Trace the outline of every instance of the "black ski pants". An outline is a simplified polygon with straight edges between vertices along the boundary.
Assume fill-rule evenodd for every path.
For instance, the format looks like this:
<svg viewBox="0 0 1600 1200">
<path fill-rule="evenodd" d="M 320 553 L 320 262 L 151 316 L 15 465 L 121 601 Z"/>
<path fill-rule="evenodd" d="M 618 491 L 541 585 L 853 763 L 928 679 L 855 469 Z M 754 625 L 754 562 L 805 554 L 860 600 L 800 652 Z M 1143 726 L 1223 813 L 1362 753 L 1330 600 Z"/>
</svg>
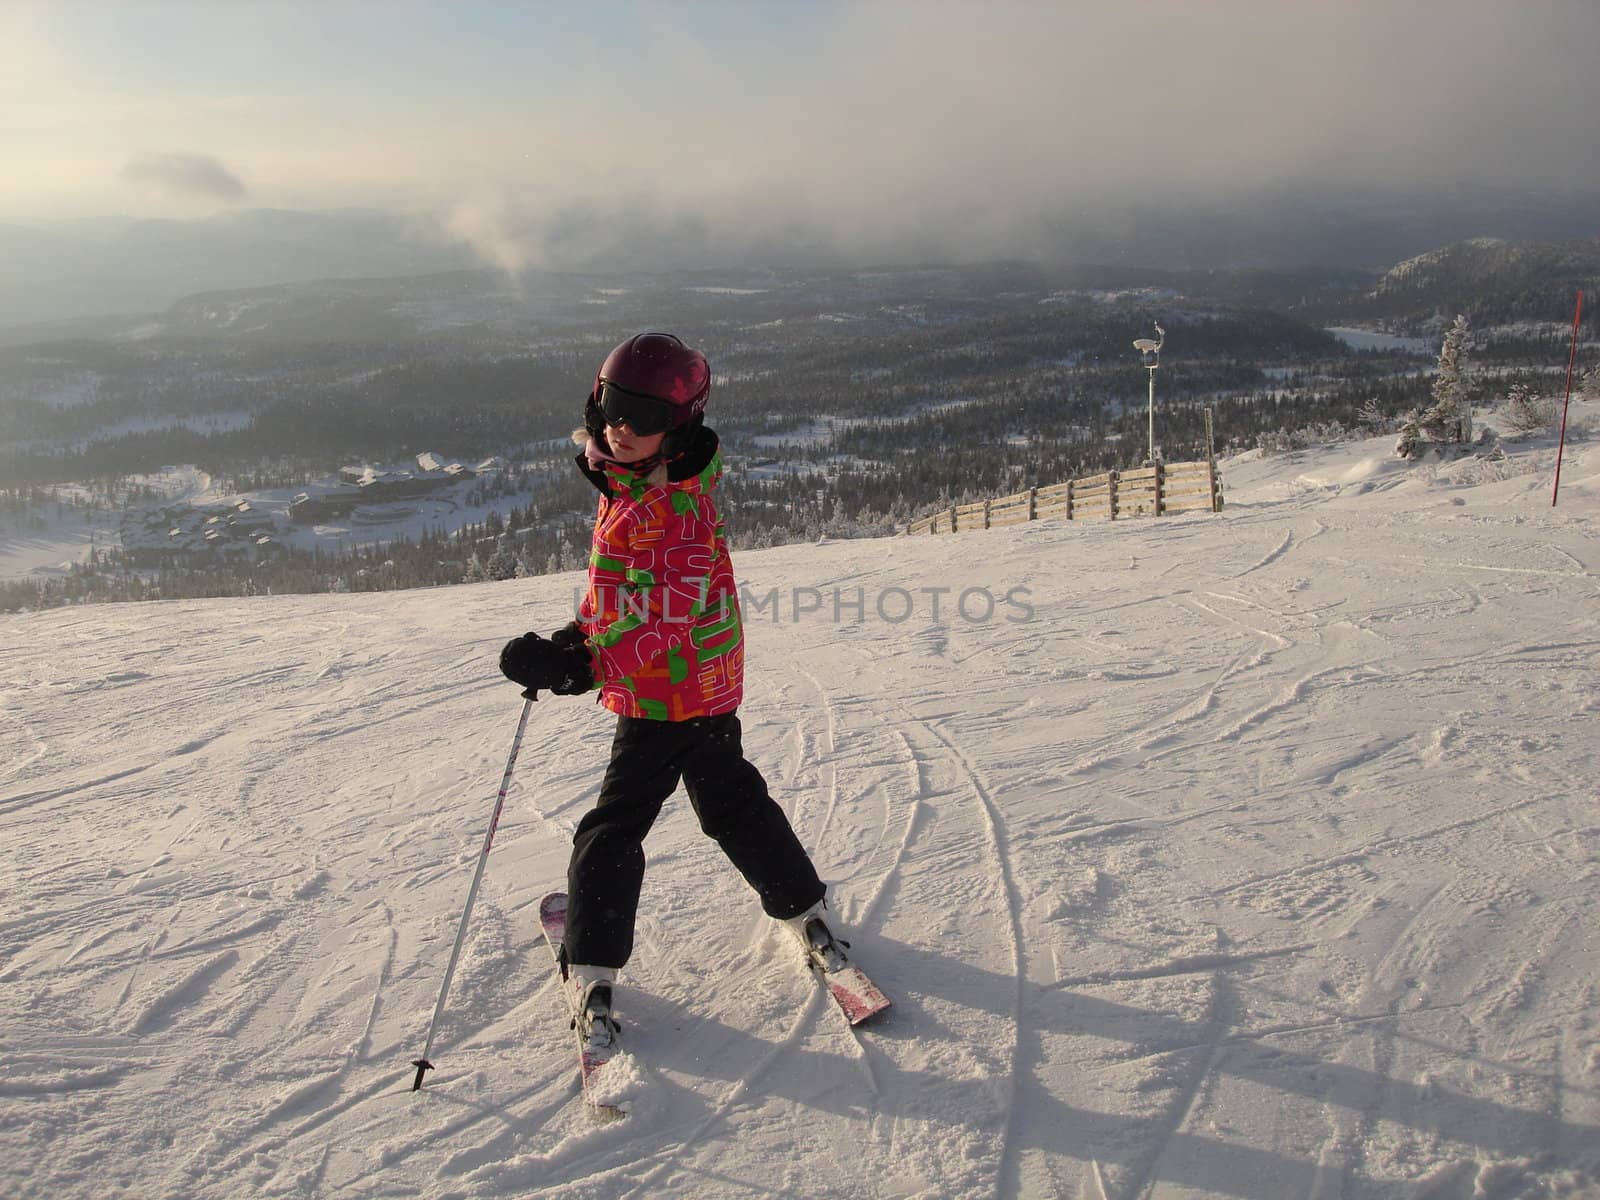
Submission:
<svg viewBox="0 0 1600 1200">
<path fill-rule="evenodd" d="M 678 722 L 619 717 L 612 750 L 596 807 L 578 823 L 568 875 L 569 902 L 564 948 L 568 963 L 613 967 L 625 966 L 633 947 L 634 927 L 645 867 L 642 843 L 668 798 L 682 781 L 704 832 L 718 843 L 757 894 L 766 913 L 781 920 L 801 914 L 824 897 L 825 887 L 758 769 L 744 758 L 738 715 L 732 713 Z"/>
</svg>

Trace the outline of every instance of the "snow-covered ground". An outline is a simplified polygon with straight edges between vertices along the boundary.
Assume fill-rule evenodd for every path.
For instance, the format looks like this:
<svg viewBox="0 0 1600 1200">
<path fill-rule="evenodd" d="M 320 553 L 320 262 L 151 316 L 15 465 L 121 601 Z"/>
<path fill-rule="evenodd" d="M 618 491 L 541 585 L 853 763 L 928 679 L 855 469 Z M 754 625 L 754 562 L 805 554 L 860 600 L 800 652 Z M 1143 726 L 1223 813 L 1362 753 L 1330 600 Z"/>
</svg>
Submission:
<svg viewBox="0 0 1600 1200">
<path fill-rule="evenodd" d="M 49 516 L 38 516 L 38 527 L 29 522 L 33 514 L 0 516 L 0 580 L 68 574 L 74 564 L 86 562 L 95 548 L 106 549 L 121 545 L 117 529 L 105 513 L 91 514 L 64 508 L 57 512 L 52 504 L 44 510 Z"/>
<path fill-rule="evenodd" d="M 1370 330 L 1342 327 L 1331 327 L 1325 330 L 1356 350 L 1376 350 L 1385 351 L 1396 350 L 1419 355 L 1434 355 L 1439 351 L 1439 338 L 1398 336 Z"/>
<path fill-rule="evenodd" d="M 55 500 L 22 513 L 0 517 L 0 581 L 63 574 L 89 559 L 92 551 L 121 548 L 120 513 L 83 508 L 92 493 L 80 484 L 61 484 L 48 488 Z M 211 504 L 220 500 L 209 475 L 193 466 L 167 467 L 157 474 L 131 476 L 125 481 L 128 489 L 148 487 L 162 497 L 162 503 Z"/>
<path fill-rule="evenodd" d="M 565 1017 L 537 931 L 537 900 L 562 882 L 568 839 L 596 789 L 612 721 L 584 700 L 538 702 L 422 1093 L 408 1090 L 522 701 L 493 665 L 505 637 L 562 623 L 575 580 L 562 576 L 430 591 L 77 608 L 0 618 L 0 824 L 9 863 L 0 926 L 0 1193 L 8 1197 L 980 1197 L 1499 1198 L 1600 1195 L 1600 790 L 1600 444 L 1569 445 L 1560 507 L 1549 507 L 1549 441 L 1497 461 L 1403 466 L 1383 441 L 1226 463 L 1227 511 L 1116 525 L 1041 523 L 992 533 L 790 547 L 739 556 L 751 653 L 745 741 L 819 862 L 861 960 L 896 1002 L 886 1021 L 850 1032 L 678 799 L 654 830 L 637 954 L 624 976 L 620 1013 L 634 1058 L 628 1121 L 598 1125 L 582 1110 Z"/>
<path fill-rule="evenodd" d="M 272 516 L 276 526 L 268 530 L 279 543 L 308 554 L 314 550 L 339 556 L 361 547 L 407 539 L 414 541 L 437 529 L 457 530 L 469 524 L 481 524 L 493 513 L 532 501 L 533 493 L 511 494 L 469 504 L 475 485 L 471 478 L 428 495 L 390 503 L 373 502 L 322 523 L 295 523 L 289 517 L 293 498 L 306 491 L 321 495 L 339 488 L 336 481 L 231 494 L 220 489 L 207 474 L 192 465 L 165 468 L 160 474 L 130 477 L 130 486 L 151 486 L 159 498 L 143 504 L 148 510 L 183 504 L 209 510 L 246 500 L 259 512 Z M 121 532 L 122 513 L 86 512 L 71 506 L 73 498 L 89 495 L 83 485 L 67 484 L 50 487 L 64 504 L 36 506 L 24 514 L 0 518 L 0 580 L 62 574 L 87 561 L 92 550 L 126 549 Z M 164 539 L 167 525 L 164 521 L 155 531 Z"/>
</svg>

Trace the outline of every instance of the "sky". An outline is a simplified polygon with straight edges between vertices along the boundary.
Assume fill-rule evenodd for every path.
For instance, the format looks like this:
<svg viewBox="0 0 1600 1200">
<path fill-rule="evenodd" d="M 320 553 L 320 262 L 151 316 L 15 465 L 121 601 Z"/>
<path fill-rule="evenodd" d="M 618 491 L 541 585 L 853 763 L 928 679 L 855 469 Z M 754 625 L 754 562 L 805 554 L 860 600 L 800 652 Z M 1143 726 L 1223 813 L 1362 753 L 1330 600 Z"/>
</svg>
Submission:
<svg viewBox="0 0 1600 1200">
<path fill-rule="evenodd" d="M 1600 94 L 1600 5 L 1588 0 L 1366 2 L 1362 0 L 1151 0 L 1145 3 L 462 3 L 7 0 L 0 8 L 0 221 L 90 217 L 193 217 L 240 208 L 374 207 L 425 214 L 507 267 L 536 263 L 543 243 L 627 224 L 739 242 L 816 230 L 845 245 L 922 232 L 961 238 L 973 252 L 1007 252 L 1031 220 L 1189 195 L 1217 203 L 1277 188 L 1600 190 L 1600 144 L 1587 130 Z"/>
</svg>

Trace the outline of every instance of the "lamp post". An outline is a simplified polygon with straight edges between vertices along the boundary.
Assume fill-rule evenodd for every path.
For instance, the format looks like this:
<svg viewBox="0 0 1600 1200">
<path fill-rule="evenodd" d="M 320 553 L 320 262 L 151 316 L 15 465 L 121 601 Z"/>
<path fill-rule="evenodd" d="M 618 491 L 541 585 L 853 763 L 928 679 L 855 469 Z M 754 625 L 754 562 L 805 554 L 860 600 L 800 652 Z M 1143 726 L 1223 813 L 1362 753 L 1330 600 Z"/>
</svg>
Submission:
<svg viewBox="0 0 1600 1200">
<path fill-rule="evenodd" d="M 1155 462 L 1153 413 L 1154 409 L 1155 374 L 1159 366 L 1159 353 L 1164 343 L 1164 331 L 1158 322 L 1153 324 L 1158 338 L 1139 338 L 1134 341 L 1133 346 L 1142 353 L 1144 367 L 1147 369 L 1149 378 L 1148 399 L 1148 446 L 1147 465 L 1154 466 Z"/>
</svg>

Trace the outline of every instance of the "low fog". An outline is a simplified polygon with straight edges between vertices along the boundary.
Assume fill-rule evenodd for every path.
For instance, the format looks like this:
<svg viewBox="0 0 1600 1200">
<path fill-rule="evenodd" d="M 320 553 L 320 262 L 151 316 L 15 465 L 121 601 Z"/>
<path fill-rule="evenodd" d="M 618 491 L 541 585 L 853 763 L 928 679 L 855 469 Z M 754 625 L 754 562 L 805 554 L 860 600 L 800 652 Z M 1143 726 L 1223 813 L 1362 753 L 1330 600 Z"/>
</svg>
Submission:
<svg viewBox="0 0 1600 1200">
<path fill-rule="evenodd" d="M 1134 253 L 1142 232 L 1192 213 L 1198 225 L 1264 226 L 1262 248 L 1235 247 L 1232 257 L 1277 259 L 1277 228 L 1295 214 L 1365 224 L 1386 203 L 1399 221 L 1502 207 L 1509 195 L 1557 196 L 1600 191 L 1600 145 L 1584 134 L 1584 114 L 1600 96 L 1592 55 L 1600 40 L 1600 7 L 1591 3 L 1354 5 L 1214 3 L 1122 6 L 858 6 L 840 10 L 809 71 L 790 62 L 765 84 L 753 85 L 751 63 L 723 60 L 664 28 L 659 48 L 684 68 L 650 115 L 599 100 L 568 127 L 531 129 L 513 144 L 542 168 L 492 181 L 446 206 L 446 226 L 497 265 L 575 265 L 607 249 L 670 262 L 684 245 L 718 258 L 784 245 L 855 258 L 1073 256 L 1115 248 Z"/>
</svg>

